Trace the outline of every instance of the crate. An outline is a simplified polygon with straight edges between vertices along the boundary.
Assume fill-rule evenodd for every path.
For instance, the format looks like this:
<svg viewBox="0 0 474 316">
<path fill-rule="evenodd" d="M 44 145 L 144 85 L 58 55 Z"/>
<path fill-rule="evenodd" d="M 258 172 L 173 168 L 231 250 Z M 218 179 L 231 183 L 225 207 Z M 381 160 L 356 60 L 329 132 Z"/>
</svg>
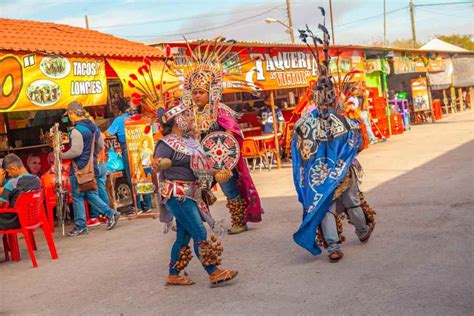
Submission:
<svg viewBox="0 0 474 316">
<path fill-rule="evenodd" d="M 372 130 L 377 138 L 381 138 L 383 137 L 387 138 L 390 137 L 390 133 L 386 116 L 378 118 L 372 118 L 372 122 L 371 127 L 372 125 Z"/>
</svg>

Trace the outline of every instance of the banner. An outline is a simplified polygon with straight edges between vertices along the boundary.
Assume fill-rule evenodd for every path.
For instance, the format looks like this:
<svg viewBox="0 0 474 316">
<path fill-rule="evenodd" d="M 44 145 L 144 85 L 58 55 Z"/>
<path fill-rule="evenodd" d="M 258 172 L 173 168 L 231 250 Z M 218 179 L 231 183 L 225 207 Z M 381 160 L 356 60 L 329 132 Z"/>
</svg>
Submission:
<svg viewBox="0 0 474 316">
<path fill-rule="evenodd" d="M 420 72 L 437 72 L 445 70 L 446 60 L 440 56 L 434 57 L 429 58 L 423 55 L 408 55 L 406 56 L 394 56 L 394 70 L 395 74 L 413 73 Z"/>
<path fill-rule="evenodd" d="M 318 73 L 316 60 L 309 49 L 303 47 L 299 48 L 287 47 L 249 47 L 247 49 L 240 46 L 234 48 L 224 59 L 224 69 L 226 73 L 223 84 L 225 93 L 243 91 L 252 91 L 271 90 L 307 87 L 312 80 L 317 80 Z M 362 72 L 355 75 L 352 81 L 358 81 L 364 79 L 364 60 L 361 50 L 344 50 L 339 56 L 331 59 L 330 68 L 335 79 L 342 78 L 354 68 Z M 183 68 L 187 66 L 187 47 L 176 44 L 167 44 L 171 47 L 171 52 L 174 56 L 176 65 Z M 339 65 L 339 75 L 337 70 Z"/>
<path fill-rule="evenodd" d="M 415 112 L 421 111 L 425 111 L 430 109 L 428 94 L 428 90 L 427 81 L 425 77 L 419 77 L 421 78 L 412 79 L 411 82 L 412 93 L 414 109 Z"/>
<path fill-rule="evenodd" d="M 149 173 L 145 173 L 145 169 L 151 168 L 151 162 L 153 158 L 154 146 L 153 136 L 150 119 L 143 116 L 136 116 L 131 118 L 127 118 L 125 121 L 126 144 L 129 161 L 129 165 L 132 183 L 136 194 L 147 194 L 155 192 L 155 187 L 152 181 L 152 175 Z"/>
<path fill-rule="evenodd" d="M 142 70 L 140 75 L 139 68 L 145 65 L 143 61 L 129 60 L 124 60 L 107 58 L 107 61 L 116 73 L 120 79 L 122 83 L 124 96 L 129 97 L 135 92 L 139 92 L 139 90 L 128 85 L 128 81 L 130 80 L 130 75 L 133 74 L 140 78 L 145 75 L 148 81 L 149 79 L 149 74 Z M 154 81 L 155 85 L 161 81 L 161 76 L 163 75 L 163 81 L 171 85 L 174 83 L 178 85 L 178 80 L 165 72 L 163 73 L 163 62 L 152 59 L 151 62 L 151 71 Z M 151 84 L 145 89 L 152 89 Z M 139 86 L 140 89 L 144 87 Z"/>
<path fill-rule="evenodd" d="M 85 106 L 103 105 L 107 103 L 107 91 L 104 60 L 99 58 L 66 57 L 57 55 L 25 54 L 6 54 L 0 53 L 0 112 L 41 110 L 52 109 L 65 109 L 70 102 L 76 101 L 81 103 Z"/>
</svg>

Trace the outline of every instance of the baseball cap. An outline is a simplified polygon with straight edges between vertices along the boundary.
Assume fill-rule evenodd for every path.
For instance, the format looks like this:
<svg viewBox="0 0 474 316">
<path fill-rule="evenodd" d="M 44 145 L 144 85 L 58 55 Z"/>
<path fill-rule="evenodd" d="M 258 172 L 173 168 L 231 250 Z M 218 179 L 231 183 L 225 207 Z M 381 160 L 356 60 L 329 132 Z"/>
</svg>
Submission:
<svg viewBox="0 0 474 316">
<path fill-rule="evenodd" d="M 63 116 L 67 116 L 67 114 L 70 110 L 70 112 L 74 112 L 79 115 L 83 115 L 86 112 L 82 104 L 76 101 L 69 103 L 66 109 L 66 111 L 63 115 Z"/>
</svg>

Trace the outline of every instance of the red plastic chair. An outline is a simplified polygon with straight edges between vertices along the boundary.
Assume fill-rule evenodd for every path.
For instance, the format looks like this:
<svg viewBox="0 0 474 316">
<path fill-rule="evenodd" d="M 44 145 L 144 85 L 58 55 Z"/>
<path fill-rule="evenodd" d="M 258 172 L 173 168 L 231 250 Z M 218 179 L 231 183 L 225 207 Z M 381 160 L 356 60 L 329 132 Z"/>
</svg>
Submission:
<svg viewBox="0 0 474 316">
<path fill-rule="evenodd" d="M 43 190 L 37 190 L 20 194 L 13 208 L 4 208 L 0 209 L 0 213 L 16 213 L 18 216 L 20 224 L 20 228 L 7 230 L 0 230 L 0 234 L 9 235 L 10 239 L 18 233 L 22 233 L 24 237 L 32 263 L 35 268 L 38 266 L 34 252 L 36 249 L 36 245 L 33 234 L 34 230 L 41 227 L 48 245 L 52 259 L 57 259 L 58 257 L 52 234 L 45 212 L 43 201 Z M 19 253 L 18 249 L 13 249 L 14 245 L 8 243 L 8 247 L 11 251 L 13 260 L 13 254 L 18 254 L 18 261 L 19 259 Z"/>
<path fill-rule="evenodd" d="M 45 174 L 41 178 L 41 185 L 44 190 L 45 201 L 46 205 L 46 212 L 51 232 L 54 232 L 54 210 L 57 204 L 57 199 L 55 191 L 56 187 L 55 175 L 50 170 Z M 67 203 L 70 204 L 72 203 L 72 189 L 71 184 L 69 180 L 69 171 L 68 164 L 63 164 L 63 169 L 68 171 L 63 171 L 62 177 L 63 179 L 63 187 L 67 187 L 69 194 L 67 198 Z M 90 219 L 88 203 L 85 199 L 84 202 L 86 213 L 86 220 Z"/>
</svg>

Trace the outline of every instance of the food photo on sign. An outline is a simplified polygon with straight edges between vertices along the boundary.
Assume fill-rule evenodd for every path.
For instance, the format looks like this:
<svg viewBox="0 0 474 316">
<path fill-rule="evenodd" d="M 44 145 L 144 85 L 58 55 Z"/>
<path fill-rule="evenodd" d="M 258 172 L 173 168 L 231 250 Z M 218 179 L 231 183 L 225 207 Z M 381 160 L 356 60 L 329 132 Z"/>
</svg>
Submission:
<svg viewBox="0 0 474 316">
<path fill-rule="evenodd" d="M 2 73 L 5 78 L 3 88 L 6 98 L 2 98 L 0 111 L 24 111 L 52 109 L 64 109 L 70 102 L 75 101 L 85 104 L 107 104 L 105 67 L 103 59 L 84 57 L 69 57 L 57 55 L 27 54 L 0 54 L 0 60 L 2 64 Z"/>
</svg>

